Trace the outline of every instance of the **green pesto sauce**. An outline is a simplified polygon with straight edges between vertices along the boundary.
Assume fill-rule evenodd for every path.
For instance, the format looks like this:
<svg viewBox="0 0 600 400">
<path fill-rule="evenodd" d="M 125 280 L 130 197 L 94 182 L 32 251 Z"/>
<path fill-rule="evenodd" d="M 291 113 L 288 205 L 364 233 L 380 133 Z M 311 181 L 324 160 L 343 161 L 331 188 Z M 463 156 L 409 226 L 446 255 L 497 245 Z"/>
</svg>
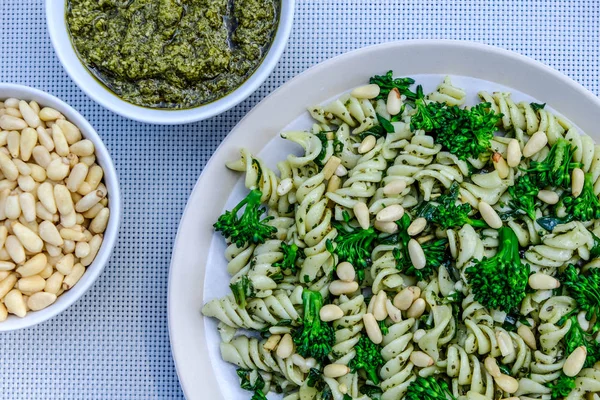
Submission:
<svg viewBox="0 0 600 400">
<path fill-rule="evenodd" d="M 121 98 L 136 105 L 153 108 L 181 109 L 195 107 L 218 99 L 240 86 L 259 66 L 273 39 L 277 26 L 280 0 L 68 0 L 66 14 L 67 22 L 73 44 L 81 59 L 99 81 Z"/>
</svg>

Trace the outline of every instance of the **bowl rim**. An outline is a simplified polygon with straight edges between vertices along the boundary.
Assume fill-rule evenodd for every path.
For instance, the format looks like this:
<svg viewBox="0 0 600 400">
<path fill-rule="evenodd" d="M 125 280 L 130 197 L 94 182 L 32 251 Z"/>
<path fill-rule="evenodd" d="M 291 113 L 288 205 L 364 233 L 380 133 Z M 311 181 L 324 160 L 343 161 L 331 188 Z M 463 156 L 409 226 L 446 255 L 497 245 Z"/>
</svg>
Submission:
<svg viewBox="0 0 600 400">
<path fill-rule="evenodd" d="M 83 296 L 96 281 L 108 263 L 117 240 L 122 217 L 122 200 L 117 172 L 109 152 L 98 133 L 86 119 L 72 107 L 57 97 L 38 89 L 18 84 L 0 83 L 0 92 L 3 98 L 15 97 L 29 101 L 34 100 L 42 106 L 46 106 L 54 108 L 61 112 L 66 118 L 80 129 L 83 138 L 91 140 L 95 147 L 96 161 L 104 169 L 104 182 L 107 187 L 110 204 L 109 208 L 110 212 L 109 221 L 103 236 L 103 242 L 93 262 L 89 265 L 80 280 L 69 290 L 58 296 L 56 302 L 41 311 L 29 311 L 25 317 L 21 318 L 10 315 L 6 321 L 0 323 L 0 332 L 12 331 L 33 326 L 46 321 L 64 311 Z"/>
<path fill-rule="evenodd" d="M 182 303 L 185 293 L 174 286 L 185 280 L 194 286 L 193 297 L 203 299 L 207 255 L 198 258 L 202 260 L 200 266 L 187 262 L 187 269 L 181 266 L 185 252 L 180 244 L 183 237 L 199 229 L 195 223 L 193 229 L 185 222 L 197 213 L 196 203 L 203 188 L 212 182 L 215 168 L 221 168 L 224 163 L 239 154 L 239 149 L 245 142 L 241 143 L 235 139 L 243 138 L 246 132 L 241 127 L 256 123 L 257 119 L 264 121 L 265 106 L 276 106 L 282 99 L 282 95 L 292 89 L 300 89 L 310 80 L 312 86 L 318 88 L 332 83 L 319 76 L 328 75 L 339 63 L 358 62 L 368 62 L 371 56 L 400 49 L 422 54 L 445 48 L 458 52 L 481 53 L 526 67 L 527 72 L 533 70 L 544 74 L 579 96 L 582 103 L 588 104 L 585 110 L 578 110 L 578 114 L 586 114 L 589 121 L 600 121 L 600 116 L 590 116 L 585 111 L 600 108 L 600 100 L 595 95 L 568 76 L 541 62 L 511 50 L 471 41 L 440 39 L 417 39 L 385 42 L 356 49 L 328 59 L 302 72 L 278 88 L 256 105 L 233 127 L 225 140 L 220 144 L 206 164 L 191 192 L 181 217 L 173 247 L 169 272 L 167 313 L 172 355 L 182 390 L 186 398 L 195 398 L 197 386 L 194 381 L 200 372 L 203 393 L 213 394 L 215 398 L 224 398 L 216 383 L 215 368 L 207 355 L 200 364 L 187 361 L 201 353 L 206 354 L 208 345 L 204 331 L 204 318 L 199 311 L 203 303 L 196 304 Z M 276 122 L 268 119 L 268 129 L 263 129 L 248 147 L 260 149 L 273 138 L 275 129 L 279 128 L 279 120 L 285 119 L 289 122 L 298 117 L 295 108 L 277 115 Z M 241 178 L 239 174 L 227 174 L 222 171 L 218 187 L 213 189 L 213 203 L 220 204 L 220 212 L 234 185 Z M 343 84 L 330 91 L 341 93 L 363 82 L 352 77 L 344 76 Z M 422 73 L 453 74 L 445 64 L 429 65 L 429 70 Z M 180 329 L 184 320 L 188 327 L 193 324 L 199 325 L 199 330 L 192 335 Z M 481 66 L 475 65 L 469 68 L 480 71 L 473 76 L 479 78 L 487 74 Z M 200 236 L 212 238 L 212 228 L 201 228 Z M 496 78 L 498 83 L 510 86 L 505 75 L 501 73 Z M 330 97 L 321 90 L 318 97 L 324 101 Z M 198 320 L 191 323 L 187 317 L 199 315 Z M 401 72 L 395 71 L 395 76 L 402 76 Z M 189 348 L 193 341 L 197 348 Z M 202 276 L 199 281 L 193 280 L 198 276 Z M 562 113 L 563 109 L 559 106 L 558 111 Z M 197 367 L 201 367 L 196 371 L 191 366 Z M 206 247 L 210 246 L 210 238 Z M 197 267 L 197 271 L 189 270 Z M 527 79 L 525 73 L 522 79 Z M 579 125 L 585 133 L 585 128 Z M 217 206 L 210 205 L 210 209 Z"/>
<path fill-rule="evenodd" d="M 280 15 L 277 29 L 269 50 L 256 70 L 238 87 L 226 95 L 212 102 L 189 109 L 175 110 L 165 110 L 148 108 L 135 105 L 122 99 L 97 81 L 78 57 L 71 42 L 65 20 L 64 8 L 58 6 L 67 2 L 60 0 L 46 0 L 46 21 L 51 41 L 56 54 L 64 69 L 79 88 L 98 104 L 121 116 L 135 121 L 161 125 L 166 124 L 185 124 L 207 119 L 222 113 L 232 108 L 247 98 L 261 86 L 271 73 L 280 59 L 287 44 L 293 24 L 293 19 L 296 0 L 281 0 Z"/>
</svg>

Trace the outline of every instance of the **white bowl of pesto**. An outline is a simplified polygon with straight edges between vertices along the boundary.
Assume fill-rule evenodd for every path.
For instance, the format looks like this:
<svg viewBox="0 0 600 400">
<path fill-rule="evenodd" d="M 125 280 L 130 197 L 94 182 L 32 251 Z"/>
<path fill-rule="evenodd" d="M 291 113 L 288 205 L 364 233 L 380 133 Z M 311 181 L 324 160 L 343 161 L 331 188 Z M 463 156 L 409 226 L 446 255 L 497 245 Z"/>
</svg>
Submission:
<svg viewBox="0 0 600 400">
<path fill-rule="evenodd" d="M 235 5 L 221 6 L 217 5 L 195 10 L 174 4 L 173 9 L 166 10 L 148 6 L 132 11 L 126 6 L 111 5 L 115 10 L 99 9 L 98 3 L 85 0 L 46 0 L 46 11 L 48 30 L 56 53 L 67 73 L 86 94 L 99 104 L 124 117 L 142 122 L 158 124 L 183 124 L 203 120 L 227 111 L 251 95 L 269 76 L 284 51 L 293 24 L 294 0 L 244 0 L 244 8 L 234 9 Z M 115 14 L 126 19 L 115 21 L 111 19 Z M 275 24 L 266 23 L 271 16 Z M 69 11 L 74 7 L 79 7 L 73 14 Z M 185 34 L 196 35 L 188 39 Z"/>
</svg>

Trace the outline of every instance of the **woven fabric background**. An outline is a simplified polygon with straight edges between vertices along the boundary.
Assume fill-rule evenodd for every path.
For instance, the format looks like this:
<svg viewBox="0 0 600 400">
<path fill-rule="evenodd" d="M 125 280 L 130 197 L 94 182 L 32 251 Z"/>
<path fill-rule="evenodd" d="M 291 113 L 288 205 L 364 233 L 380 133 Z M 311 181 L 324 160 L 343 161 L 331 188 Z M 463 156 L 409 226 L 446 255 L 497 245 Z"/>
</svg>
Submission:
<svg viewBox="0 0 600 400">
<path fill-rule="evenodd" d="M 178 223 L 190 192 L 209 157 L 231 128 L 264 96 L 305 69 L 335 55 L 371 44 L 400 39 L 443 38 L 477 41 L 516 51 L 543 62 L 568 75 L 596 94 L 599 90 L 598 71 L 600 64 L 600 3 L 596 0 L 321 0 L 297 0 L 295 23 L 288 47 L 274 72 L 255 94 L 232 110 L 207 121 L 183 126 L 154 126 L 133 122 L 113 114 L 90 100 L 67 76 L 54 53 L 47 33 L 43 0 L 0 0 L 0 81 L 24 84 L 44 90 L 63 99 L 83 114 L 100 133 L 113 156 L 119 173 L 125 207 L 120 239 L 110 263 L 93 288 L 73 306 L 54 319 L 33 328 L 0 335 L 0 399 L 183 399 L 170 352 L 166 305 L 169 261 Z"/>
</svg>

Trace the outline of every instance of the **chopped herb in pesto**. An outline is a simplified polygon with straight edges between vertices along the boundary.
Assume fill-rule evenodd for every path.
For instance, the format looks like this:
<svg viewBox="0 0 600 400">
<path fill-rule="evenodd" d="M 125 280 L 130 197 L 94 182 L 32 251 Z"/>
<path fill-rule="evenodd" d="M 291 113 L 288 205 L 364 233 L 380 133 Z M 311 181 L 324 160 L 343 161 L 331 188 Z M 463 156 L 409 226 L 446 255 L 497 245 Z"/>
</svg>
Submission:
<svg viewBox="0 0 600 400">
<path fill-rule="evenodd" d="M 66 14 L 67 22 L 73 44 L 83 62 L 104 85 L 124 100 L 145 107 L 178 109 L 195 107 L 221 98 L 242 84 L 259 66 L 273 39 L 277 24 L 281 0 L 68 0 Z"/>
</svg>

